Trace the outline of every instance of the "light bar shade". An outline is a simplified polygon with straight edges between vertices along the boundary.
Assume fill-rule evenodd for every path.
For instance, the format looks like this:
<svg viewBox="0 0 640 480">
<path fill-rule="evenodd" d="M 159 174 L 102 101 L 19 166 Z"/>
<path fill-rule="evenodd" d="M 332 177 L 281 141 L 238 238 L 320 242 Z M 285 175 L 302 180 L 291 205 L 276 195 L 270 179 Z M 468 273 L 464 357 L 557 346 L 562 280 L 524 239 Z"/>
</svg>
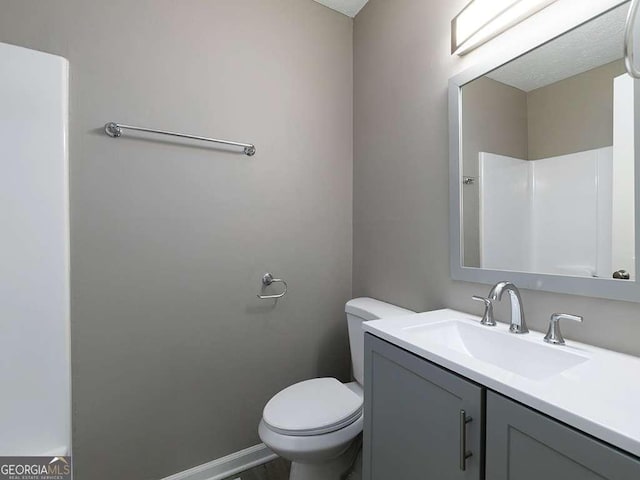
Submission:
<svg viewBox="0 0 640 480">
<path fill-rule="evenodd" d="M 556 0 L 473 0 L 452 20 L 451 31 L 451 41 L 452 54 L 462 55 L 476 48 L 546 7 Z"/>
</svg>

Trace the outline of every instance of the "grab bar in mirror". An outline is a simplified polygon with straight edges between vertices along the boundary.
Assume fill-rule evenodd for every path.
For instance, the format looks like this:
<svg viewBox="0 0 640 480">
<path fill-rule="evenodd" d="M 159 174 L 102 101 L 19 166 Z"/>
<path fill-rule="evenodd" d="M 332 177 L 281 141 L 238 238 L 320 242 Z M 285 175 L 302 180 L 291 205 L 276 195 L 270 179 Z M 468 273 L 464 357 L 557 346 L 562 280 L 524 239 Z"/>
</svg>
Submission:
<svg viewBox="0 0 640 480">
<path fill-rule="evenodd" d="M 626 70 L 630 76 L 636 79 L 640 79 L 640 69 L 636 68 L 634 61 L 634 28 L 637 18 L 640 5 L 640 0 L 632 0 L 629 10 L 626 23 L 623 49 L 624 47 L 624 58 Z"/>
</svg>

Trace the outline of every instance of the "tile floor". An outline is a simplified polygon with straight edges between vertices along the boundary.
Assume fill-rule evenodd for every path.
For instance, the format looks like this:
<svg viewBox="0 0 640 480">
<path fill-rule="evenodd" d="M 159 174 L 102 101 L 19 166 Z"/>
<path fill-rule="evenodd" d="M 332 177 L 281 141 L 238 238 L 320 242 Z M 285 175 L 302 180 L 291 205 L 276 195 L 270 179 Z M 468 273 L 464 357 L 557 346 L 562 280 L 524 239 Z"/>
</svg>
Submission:
<svg viewBox="0 0 640 480">
<path fill-rule="evenodd" d="M 226 480 L 289 480 L 290 462 L 279 458 L 271 462 L 264 464 L 242 473 L 235 475 Z"/>
<path fill-rule="evenodd" d="M 226 480 L 288 480 L 290 469 L 290 463 L 282 459 L 276 459 L 276 460 L 254 468 L 248 471 L 233 476 Z M 361 458 L 362 452 L 361 450 L 353 470 L 345 478 L 345 480 L 362 480 L 362 463 Z"/>
</svg>

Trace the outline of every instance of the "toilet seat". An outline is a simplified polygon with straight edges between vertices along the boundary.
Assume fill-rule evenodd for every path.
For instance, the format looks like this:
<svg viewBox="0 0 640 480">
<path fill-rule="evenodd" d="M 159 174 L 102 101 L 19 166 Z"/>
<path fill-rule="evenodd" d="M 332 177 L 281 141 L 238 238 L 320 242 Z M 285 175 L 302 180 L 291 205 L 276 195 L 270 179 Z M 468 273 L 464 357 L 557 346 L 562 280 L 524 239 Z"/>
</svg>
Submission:
<svg viewBox="0 0 640 480">
<path fill-rule="evenodd" d="M 272 431 L 282 435 L 293 436 L 311 436 L 322 435 L 340 430 L 360 419 L 362 415 L 363 400 L 361 396 L 334 378 L 317 378 L 295 384 L 283 390 L 274 396 L 266 405 L 263 412 L 263 420 L 266 426 Z"/>
</svg>

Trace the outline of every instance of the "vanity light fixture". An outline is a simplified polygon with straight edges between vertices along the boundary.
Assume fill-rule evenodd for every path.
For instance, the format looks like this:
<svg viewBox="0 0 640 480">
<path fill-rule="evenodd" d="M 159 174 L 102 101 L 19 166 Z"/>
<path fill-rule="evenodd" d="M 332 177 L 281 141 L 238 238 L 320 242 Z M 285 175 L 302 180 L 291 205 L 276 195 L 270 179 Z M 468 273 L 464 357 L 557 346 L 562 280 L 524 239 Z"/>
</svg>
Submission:
<svg viewBox="0 0 640 480">
<path fill-rule="evenodd" d="M 451 31 L 451 42 L 452 54 L 463 55 L 483 44 L 546 7 L 556 0 L 473 0 L 452 20 Z"/>
</svg>

